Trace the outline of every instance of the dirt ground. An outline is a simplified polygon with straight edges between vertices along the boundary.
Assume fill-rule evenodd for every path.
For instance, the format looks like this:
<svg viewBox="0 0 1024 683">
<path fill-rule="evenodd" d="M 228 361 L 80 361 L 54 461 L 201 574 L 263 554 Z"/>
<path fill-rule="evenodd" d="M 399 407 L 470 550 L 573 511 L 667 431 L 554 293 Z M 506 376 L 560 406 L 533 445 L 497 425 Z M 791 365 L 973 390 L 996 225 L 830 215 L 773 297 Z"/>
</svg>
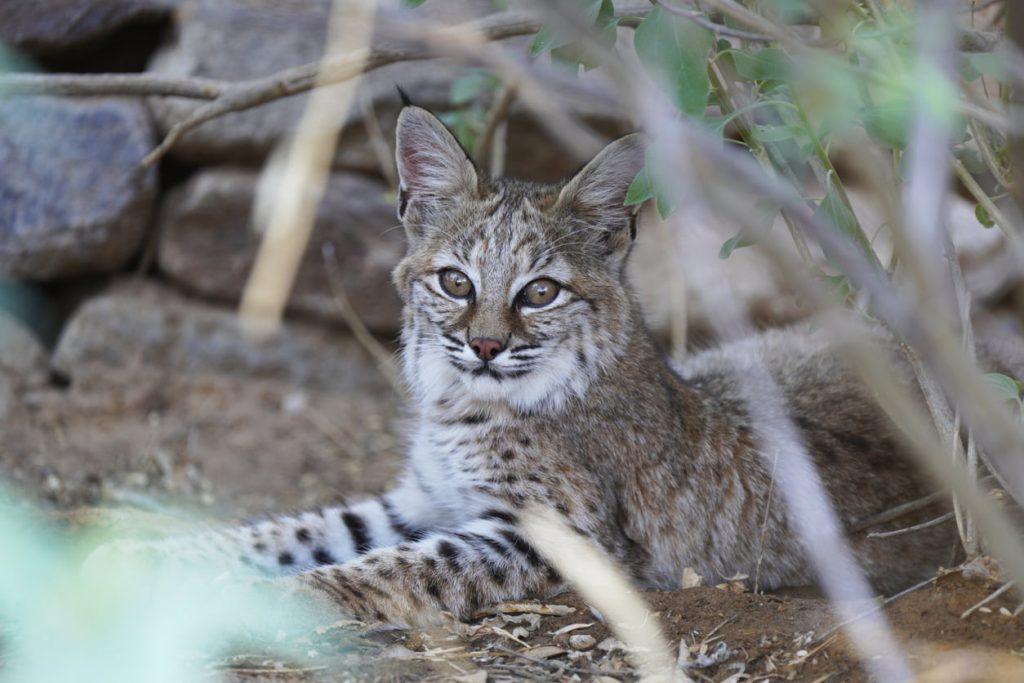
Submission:
<svg viewBox="0 0 1024 683">
<path fill-rule="evenodd" d="M 305 508 L 384 490 L 400 466 L 402 423 L 398 398 L 301 390 L 268 380 L 256 381 L 216 374 L 198 375 L 106 368 L 77 374 L 69 386 L 17 387 L 1 427 L 0 478 L 63 519 L 117 519 L 108 508 L 124 506 L 167 515 L 183 508 L 224 519 Z M 596 613 L 572 594 L 544 603 L 533 603 L 464 624 L 452 621 L 431 630 L 366 630 L 339 626 L 311 636 L 305 661 L 283 662 L 252 652 L 210 663 L 229 681 L 438 680 L 486 681 L 517 680 L 635 680 L 636 674 L 622 645 Z M 727 587 L 702 586 L 673 592 L 643 594 L 674 649 L 683 644 L 694 680 L 869 681 L 845 637 L 830 632 L 836 621 L 826 601 L 809 589 L 777 594 L 754 594 Z M 1024 627 L 1011 613 L 1019 600 L 1007 593 L 963 619 L 960 614 L 993 592 L 999 584 L 952 573 L 887 605 L 885 611 L 913 666 L 928 681 L 1024 681 Z"/>
</svg>

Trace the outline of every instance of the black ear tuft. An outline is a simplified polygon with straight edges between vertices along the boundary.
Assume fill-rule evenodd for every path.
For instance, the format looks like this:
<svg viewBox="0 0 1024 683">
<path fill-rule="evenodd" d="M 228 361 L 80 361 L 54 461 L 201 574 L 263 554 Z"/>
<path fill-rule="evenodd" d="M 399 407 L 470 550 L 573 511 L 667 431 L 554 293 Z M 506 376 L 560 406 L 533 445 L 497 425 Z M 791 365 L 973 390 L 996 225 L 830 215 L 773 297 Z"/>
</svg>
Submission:
<svg viewBox="0 0 1024 683">
<path fill-rule="evenodd" d="M 401 101 L 403 107 L 413 106 L 413 103 L 411 99 L 402 87 L 396 84 L 396 88 Z"/>
</svg>

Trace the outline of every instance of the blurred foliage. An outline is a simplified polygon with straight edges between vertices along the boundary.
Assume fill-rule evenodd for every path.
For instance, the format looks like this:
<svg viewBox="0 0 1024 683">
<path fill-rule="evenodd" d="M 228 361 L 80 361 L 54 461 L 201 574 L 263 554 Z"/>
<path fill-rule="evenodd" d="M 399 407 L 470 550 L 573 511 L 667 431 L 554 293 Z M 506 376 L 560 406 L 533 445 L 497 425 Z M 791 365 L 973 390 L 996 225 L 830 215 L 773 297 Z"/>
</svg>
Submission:
<svg viewBox="0 0 1024 683">
<path fill-rule="evenodd" d="M 896 3 L 854 1 L 830 4 L 830 12 L 820 13 L 806 0 L 745 0 L 740 8 L 759 20 L 746 22 L 700 9 L 702 5 L 673 0 L 658 0 L 633 32 L 633 46 L 642 64 L 679 113 L 734 144 L 745 146 L 772 175 L 788 180 L 823 221 L 859 245 L 877 263 L 869 235 L 877 232 L 860 224 L 843 189 L 846 181 L 833 165 L 832 150 L 862 144 L 865 137 L 890 158 L 898 181 L 906 180 L 903 156 L 915 107 L 922 103 L 927 113 L 952 126 L 954 143 L 952 155 L 970 173 L 995 181 L 991 194 L 976 197 L 978 223 L 987 228 L 997 223 L 989 208 L 1004 195 L 1010 172 L 1005 135 L 964 114 L 965 89 L 981 94 L 993 111 L 1000 112 L 1009 91 L 1003 82 L 1005 57 L 992 52 L 958 53 L 960 83 L 952 84 L 929 64 L 918 63 L 915 49 L 916 14 Z M 535 57 L 549 50 L 554 61 L 578 68 L 595 67 L 592 56 L 548 25 L 537 34 L 529 53 Z M 599 0 L 576 0 L 562 5 L 575 6 L 581 26 L 590 26 L 600 45 L 613 45 L 618 21 L 611 13 L 610 3 Z M 663 217 L 671 211 L 673 200 L 658 186 L 650 159 L 629 190 L 627 205 L 655 199 Z M 757 230 L 748 230 L 725 241 L 719 255 L 726 259 L 736 249 L 755 244 Z M 757 207 L 769 227 L 780 208 Z M 778 31 L 754 39 L 750 38 L 767 21 Z M 708 27 L 722 26 L 718 39 Z"/>
<path fill-rule="evenodd" d="M 501 85 L 501 80 L 482 69 L 467 69 L 464 74 L 453 81 L 449 91 L 449 101 L 454 107 L 438 116 L 453 133 L 463 147 L 472 155 L 476 153 L 476 143 L 485 126 L 488 112 L 484 104 L 493 97 Z"/>
<path fill-rule="evenodd" d="M 0 683 L 52 683 L 56 681 L 77 681 L 83 683 L 187 683 L 211 680 L 211 660 L 243 644 L 247 651 L 262 651 L 293 661 L 300 657 L 294 636 L 310 633 L 316 622 L 293 602 L 260 582 L 240 583 L 235 576 L 229 580 L 215 567 L 157 566 L 129 553 L 114 555 L 115 563 L 91 564 L 85 560 L 98 545 L 112 539 L 96 534 L 72 535 L 47 525 L 41 516 L 0 491 L 0 594 Z"/>
</svg>

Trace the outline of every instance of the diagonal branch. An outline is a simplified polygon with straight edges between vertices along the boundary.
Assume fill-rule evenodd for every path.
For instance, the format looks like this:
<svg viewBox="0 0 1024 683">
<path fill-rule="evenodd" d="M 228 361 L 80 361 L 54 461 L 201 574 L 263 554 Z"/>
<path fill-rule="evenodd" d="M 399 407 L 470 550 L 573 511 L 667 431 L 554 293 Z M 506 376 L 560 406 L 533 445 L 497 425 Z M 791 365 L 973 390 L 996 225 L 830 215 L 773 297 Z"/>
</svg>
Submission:
<svg viewBox="0 0 1024 683">
<path fill-rule="evenodd" d="M 436 52 L 427 44 L 402 47 L 392 46 L 377 47 L 345 54 L 323 63 L 309 63 L 281 71 L 266 77 L 233 85 L 220 97 L 201 107 L 171 128 L 160 145 L 143 159 L 143 166 L 150 166 L 166 154 L 181 138 L 184 134 L 206 122 L 232 112 L 247 110 L 265 103 L 305 92 L 317 86 L 337 84 L 392 63 L 428 59 L 436 56 Z M 541 21 L 533 16 L 513 14 L 500 14 L 445 29 L 454 35 L 468 31 L 476 32 L 489 41 L 534 33 L 540 29 Z"/>
</svg>

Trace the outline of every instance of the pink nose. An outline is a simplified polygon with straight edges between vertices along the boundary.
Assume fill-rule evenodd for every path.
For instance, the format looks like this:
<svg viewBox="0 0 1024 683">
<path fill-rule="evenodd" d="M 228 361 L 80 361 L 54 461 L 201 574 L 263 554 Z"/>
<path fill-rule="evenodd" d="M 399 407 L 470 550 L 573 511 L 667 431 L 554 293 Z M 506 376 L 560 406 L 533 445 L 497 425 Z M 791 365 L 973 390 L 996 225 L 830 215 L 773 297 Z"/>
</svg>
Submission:
<svg viewBox="0 0 1024 683">
<path fill-rule="evenodd" d="M 477 337 L 471 340 L 469 344 L 479 359 L 486 361 L 491 361 L 505 348 L 500 341 L 490 338 Z"/>
</svg>

